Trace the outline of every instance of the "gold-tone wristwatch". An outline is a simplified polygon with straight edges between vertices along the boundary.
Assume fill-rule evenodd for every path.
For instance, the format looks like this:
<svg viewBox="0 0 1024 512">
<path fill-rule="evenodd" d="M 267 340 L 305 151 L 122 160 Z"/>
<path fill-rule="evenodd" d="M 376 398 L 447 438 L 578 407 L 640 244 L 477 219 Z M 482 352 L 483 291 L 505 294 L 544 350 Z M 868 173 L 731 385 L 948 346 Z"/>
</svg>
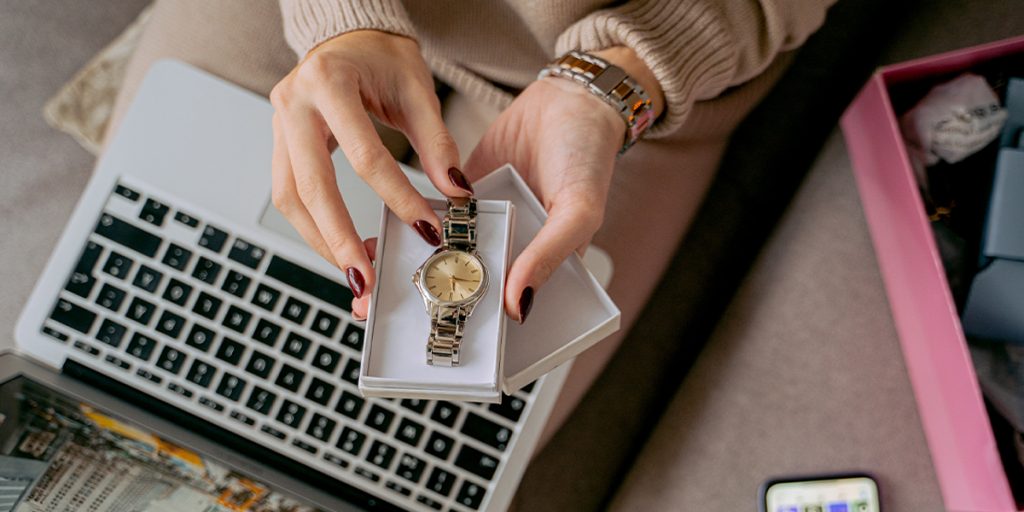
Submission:
<svg viewBox="0 0 1024 512">
<path fill-rule="evenodd" d="M 415 286 L 423 298 L 426 311 L 431 319 L 431 327 L 427 342 L 426 353 L 427 364 L 441 366 L 458 366 L 460 362 L 460 351 L 465 323 L 486 291 L 488 279 L 486 267 L 476 251 L 477 234 L 476 219 L 476 200 L 472 198 L 454 198 L 448 200 L 448 212 L 442 221 L 443 245 L 417 269 L 412 279 Z"/>
</svg>

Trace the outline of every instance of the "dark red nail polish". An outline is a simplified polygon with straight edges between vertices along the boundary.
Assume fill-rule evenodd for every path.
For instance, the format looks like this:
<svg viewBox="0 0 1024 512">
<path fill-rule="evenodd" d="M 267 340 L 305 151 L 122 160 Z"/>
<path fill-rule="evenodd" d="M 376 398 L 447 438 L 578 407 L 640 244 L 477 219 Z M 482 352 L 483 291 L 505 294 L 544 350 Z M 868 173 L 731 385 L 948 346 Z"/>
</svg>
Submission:
<svg viewBox="0 0 1024 512">
<path fill-rule="evenodd" d="M 520 324 L 524 323 L 531 309 L 533 303 L 534 289 L 531 287 L 526 287 L 521 294 L 519 301 L 519 322 Z"/>
<path fill-rule="evenodd" d="M 350 289 L 352 290 L 355 297 L 360 299 L 365 290 L 365 282 L 363 276 L 359 270 L 354 267 L 348 267 L 346 273 Z"/>
<path fill-rule="evenodd" d="M 448 176 L 451 183 L 455 186 L 472 194 L 474 193 L 473 189 L 469 182 L 461 171 L 455 167 L 451 167 L 448 171 Z"/>
<path fill-rule="evenodd" d="M 432 224 L 425 220 L 419 220 L 414 223 L 413 226 L 423 239 L 429 244 L 433 246 L 439 246 L 441 243 L 441 239 L 439 234 L 435 227 Z"/>
</svg>

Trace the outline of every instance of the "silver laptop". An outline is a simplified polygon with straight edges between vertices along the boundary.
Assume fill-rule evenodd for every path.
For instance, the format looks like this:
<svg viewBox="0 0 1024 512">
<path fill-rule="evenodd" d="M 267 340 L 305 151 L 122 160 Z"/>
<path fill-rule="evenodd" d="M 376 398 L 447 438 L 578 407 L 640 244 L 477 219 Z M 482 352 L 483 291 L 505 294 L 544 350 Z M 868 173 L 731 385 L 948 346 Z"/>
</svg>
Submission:
<svg viewBox="0 0 1024 512">
<path fill-rule="evenodd" d="M 509 504 L 568 369 L 568 364 L 497 404 L 361 398 L 357 386 L 364 328 L 349 315 L 351 294 L 339 272 L 310 250 L 270 204 L 271 106 L 262 98 L 175 61 L 154 64 L 90 181 L 18 322 L 16 337 L 19 351 L 79 382 L 185 427 L 190 435 L 212 439 L 239 460 L 260 461 L 267 469 L 249 468 L 325 509 L 504 510 Z M 380 200 L 354 173 L 342 156 L 334 156 L 340 186 L 361 236 L 373 236 L 379 222 Z M 410 180 L 426 195 L 438 195 L 423 174 L 409 171 Z M 315 484 L 316 491 L 289 489 L 296 481 Z"/>
</svg>

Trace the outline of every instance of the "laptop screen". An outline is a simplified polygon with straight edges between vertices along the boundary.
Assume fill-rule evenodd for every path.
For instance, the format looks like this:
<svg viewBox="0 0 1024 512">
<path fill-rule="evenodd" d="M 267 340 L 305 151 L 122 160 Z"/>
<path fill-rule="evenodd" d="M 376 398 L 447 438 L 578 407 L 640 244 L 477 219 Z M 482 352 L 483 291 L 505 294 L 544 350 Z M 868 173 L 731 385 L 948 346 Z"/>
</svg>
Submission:
<svg viewBox="0 0 1024 512">
<path fill-rule="evenodd" d="M 173 511 L 192 510 L 209 512 L 248 511 L 271 512 L 303 512 L 317 510 L 293 499 L 242 473 L 222 465 L 184 446 L 178 446 L 87 404 L 77 401 L 26 377 L 18 377 L 0 384 L 0 511 L 33 512 L 48 510 L 122 510 Z"/>
</svg>

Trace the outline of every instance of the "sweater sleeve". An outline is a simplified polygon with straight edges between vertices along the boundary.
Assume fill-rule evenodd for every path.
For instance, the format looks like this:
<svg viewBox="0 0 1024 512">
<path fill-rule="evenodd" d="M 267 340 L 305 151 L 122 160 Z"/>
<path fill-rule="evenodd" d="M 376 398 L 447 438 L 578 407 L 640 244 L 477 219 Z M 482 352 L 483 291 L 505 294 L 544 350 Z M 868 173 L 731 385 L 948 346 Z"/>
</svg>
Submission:
<svg viewBox="0 0 1024 512">
<path fill-rule="evenodd" d="M 321 43 L 338 35 L 356 30 L 371 29 L 393 33 L 415 39 L 415 30 L 400 0 L 280 0 L 285 38 L 287 42 L 300 58 Z"/>
<path fill-rule="evenodd" d="M 823 23 L 826 9 L 836 0 L 638 0 L 594 12 L 576 22 L 560 35 L 556 43 L 556 53 L 561 54 L 573 49 L 592 51 L 620 45 L 632 48 L 652 71 L 662 87 L 666 102 L 665 113 L 647 134 L 652 137 L 670 133 L 682 124 L 695 101 L 719 96 L 727 87 L 740 84 L 756 76 L 769 66 L 778 53 L 796 48 Z"/>
</svg>

